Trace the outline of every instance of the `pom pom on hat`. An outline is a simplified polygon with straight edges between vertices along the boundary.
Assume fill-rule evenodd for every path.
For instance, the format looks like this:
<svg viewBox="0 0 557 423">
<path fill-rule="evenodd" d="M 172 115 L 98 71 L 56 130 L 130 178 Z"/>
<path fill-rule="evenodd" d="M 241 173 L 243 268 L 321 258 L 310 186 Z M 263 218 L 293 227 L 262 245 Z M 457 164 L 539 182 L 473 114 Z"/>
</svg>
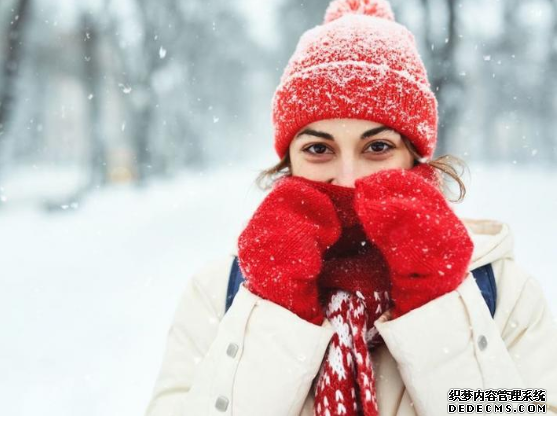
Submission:
<svg viewBox="0 0 557 423">
<path fill-rule="evenodd" d="M 395 17 L 390 5 L 387 0 L 334 0 L 329 5 L 325 13 L 324 24 L 328 23 L 348 14 L 360 14 L 382 18 L 389 20 L 394 21 Z"/>
</svg>

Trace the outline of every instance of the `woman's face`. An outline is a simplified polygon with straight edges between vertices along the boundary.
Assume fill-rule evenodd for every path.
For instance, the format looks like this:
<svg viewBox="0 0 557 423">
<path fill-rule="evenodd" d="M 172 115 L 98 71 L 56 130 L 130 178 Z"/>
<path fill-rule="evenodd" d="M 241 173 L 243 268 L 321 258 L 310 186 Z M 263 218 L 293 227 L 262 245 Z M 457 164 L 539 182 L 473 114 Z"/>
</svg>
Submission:
<svg viewBox="0 0 557 423">
<path fill-rule="evenodd" d="M 296 134 L 289 147 L 292 175 L 304 177 L 311 180 L 326 182 L 341 186 L 354 187 L 355 180 L 383 169 L 401 168 L 410 169 L 413 165 L 414 159 L 399 133 L 381 124 L 372 121 L 356 119 L 328 119 L 314 122 L 304 127 Z"/>
</svg>

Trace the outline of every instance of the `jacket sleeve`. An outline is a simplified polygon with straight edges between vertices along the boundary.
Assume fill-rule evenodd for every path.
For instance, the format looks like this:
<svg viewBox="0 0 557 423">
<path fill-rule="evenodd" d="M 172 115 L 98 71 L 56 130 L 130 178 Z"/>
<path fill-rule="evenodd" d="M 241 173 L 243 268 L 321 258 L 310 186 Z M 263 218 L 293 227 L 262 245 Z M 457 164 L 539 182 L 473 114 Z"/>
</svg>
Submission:
<svg viewBox="0 0 557 423">
<path fill-rule="evenodd" d="M 166 349 L 161 370 L 145 415 L 298 415 L 319 368 L 334 330 L 327 319 L 321 327 L 307 322 L 288 310 L 253 294 L 242 285 L 228 311 L 224 314 L 224 294 L 215 296 L 208 293 L 219 290 L 226 291 L 226 281 L 218 280 L 218 286 L 210 287 L 195 275 L 186 287 L 168 335 Z M 222 307 L 211 303 L 213 296 L 222 300 Z"/>
<path fill-rule="evenodd" d="M 448 390 L 453 389 L 545 389 L 547 393 L 547 414 L 557 414 L 557 367 L 554 357 L 557 357 L 557 326 L 538 283 L 532 277 L 525 277 L 513 263 L 497 278 L 498 294 L 496 314 L 493 319 L 472 274 L 468 273 L 466 278 L 458 288 L 396 319 L 389 321 L 377 321 L 375 325 L 397 363 L 400 373 L 417 413 L 421 415 L 448 415 Z"/>
</svg>

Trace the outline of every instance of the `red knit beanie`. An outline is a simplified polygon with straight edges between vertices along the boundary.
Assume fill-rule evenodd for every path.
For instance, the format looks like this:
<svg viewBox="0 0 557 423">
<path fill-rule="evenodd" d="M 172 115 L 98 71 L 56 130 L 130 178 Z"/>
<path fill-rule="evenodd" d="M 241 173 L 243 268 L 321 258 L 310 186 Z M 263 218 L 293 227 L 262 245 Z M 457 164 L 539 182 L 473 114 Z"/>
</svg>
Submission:
<svg viewBox="0 0 557 423">
<path fill-rule="evenodd" d="M 275 149 L 280 158 L 284 157 L 295 134 L 305 126 L 315 121 L 338 118 L 350 118 L 370 120 L 383 124 L 406 136 L 414 145 L 422 158 L 431 159 L 437 140 L 437 101 L 430 87 L 425 67 L 418 52 L 414 36 L 406 27 L 394 21 L 394 15 L 387 0 L 333 0 L 325 13 L 324 23 L 305 32 L 301 37 L 294 53 L 286 67 L 273 97 L 272 119 L 275 129 Z"/>
</svg>

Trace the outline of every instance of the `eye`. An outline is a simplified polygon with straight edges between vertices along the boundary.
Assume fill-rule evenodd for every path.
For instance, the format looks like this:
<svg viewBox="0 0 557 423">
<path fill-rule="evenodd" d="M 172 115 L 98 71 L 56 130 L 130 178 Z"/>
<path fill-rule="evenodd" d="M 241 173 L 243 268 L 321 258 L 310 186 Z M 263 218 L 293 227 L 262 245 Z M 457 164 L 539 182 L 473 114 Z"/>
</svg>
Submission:
<svg viewBox="0 0 557 423">
<path fill-rule="evenodd" d="M 315 143 L 303 149 L 302 150 L 302 151 L 315 155 L 320 155 L 324 154 L 327 150 L 331 150 L 325 144 L 321 143 Z M 316 149 L 312 150 L 310 150 L 314 148 Z"/>
<path fill-rule="evenodd" d="M 366 151 L 371 147 L 373 153 L 382 154 L 387 152 L 394 147 L 390 146 L 392 145 L 385 143 L 387 142 L 380 141 L 376 141 L 372 143 L 367 146 Z"/>
</svg>

